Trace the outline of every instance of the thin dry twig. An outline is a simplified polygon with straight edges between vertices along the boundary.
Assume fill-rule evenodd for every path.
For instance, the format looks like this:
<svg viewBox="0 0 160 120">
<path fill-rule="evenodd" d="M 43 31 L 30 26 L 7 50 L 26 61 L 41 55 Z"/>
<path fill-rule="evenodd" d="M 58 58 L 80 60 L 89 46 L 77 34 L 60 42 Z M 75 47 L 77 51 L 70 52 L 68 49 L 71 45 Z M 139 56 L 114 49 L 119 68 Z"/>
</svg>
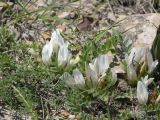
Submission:
<svg viewBox="0 0 160 120">
<path fill-rule="evenodd" d="M 109 0 L 107 0 L 109 7 L 115 18 L 115 15 L 110 3 Z"/>
</svg>

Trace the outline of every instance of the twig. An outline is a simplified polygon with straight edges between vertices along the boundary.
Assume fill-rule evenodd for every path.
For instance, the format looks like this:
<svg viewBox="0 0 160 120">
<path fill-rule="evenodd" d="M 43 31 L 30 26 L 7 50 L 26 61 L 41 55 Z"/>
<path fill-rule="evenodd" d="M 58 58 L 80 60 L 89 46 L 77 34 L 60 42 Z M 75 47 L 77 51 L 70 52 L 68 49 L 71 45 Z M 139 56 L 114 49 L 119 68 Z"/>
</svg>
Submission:
<svg viewBox="0 0 160 120">
<path fill-rule="evenodd" d="M 42 110 L 42 118 L 45 119 L 44 110 L 44 108 L 42 96 L 40 96 L 41 100 Z"/>
<path fill-rule="evenodd" d="M 107 0 L 109 7 L 112 12 L 115 18 L 115 15 L 110 3 L 109 0 Z"/>
</svg>

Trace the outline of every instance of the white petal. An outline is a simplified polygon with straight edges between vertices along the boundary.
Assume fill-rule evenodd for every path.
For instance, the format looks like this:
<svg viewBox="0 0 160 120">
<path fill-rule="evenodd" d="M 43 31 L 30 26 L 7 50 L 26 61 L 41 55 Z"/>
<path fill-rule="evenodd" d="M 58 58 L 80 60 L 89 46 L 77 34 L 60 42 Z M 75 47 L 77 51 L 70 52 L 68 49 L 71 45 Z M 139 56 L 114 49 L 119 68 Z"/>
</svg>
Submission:
<svg viewBox="0 0 160 120">
<path fill-rule="evenodd" d="M 139 63 L 144 56 L 147 49 L 148 48 L 142 47 L 135 47 L 131 49 L 131 52 L 129 56 L 129 60 L 128 61 L 130 65 L 132 62 L 133 61 L 135 61 Z"/>
<path fill-rule="evenodd" d="M 60 33 L 60 30 L 58 29 L 56 29 L 56 37 L 57 35 L 59 45 L 63 45 L 64 44 L 64 40 Z"/>
<path fill-rule="evenodd" d="M 156 104 L 158 104 L 160 101 L 160 95 L 159 95 L 156 100 L 155 103 Z"/>
<path fill-rule="evenodd" d="M 114 69 L 111 69 L 112 75 L 112 84 L 114 85 L 117 81 L 117 75 Z"/>
<path fill-rule="evenodd" d="M 81 72 L 77 69 L 75 69 L 74 71 L 73 69 L 73 74 L 76 85 L 79 89 L 86 87 L 85 86 L 85 81 L 83 76 Z"/>
<path fill-rule="evenodd" d="M 54 50 L 57 51 L 60 46 L 64 44 L 64 40 L 62 36 L 61 37 L 59 29 L 57 29 L 54 31 L 53 32 L 51 36 L 51 40 L 50 40 L 53 45 Z"/>
<path fill-rule="evenodd" d="M 68 52 L 67 55 L 68 53 L 67 60 L 67 66 L 71 65 L 71 61 L 72 55 L 67 48 Z"/>
<path fill-rule="evenodd" d="M 147 54 L 147 59 L 148 69 L 149 67 L 148 72 L 150 73 L 154 70 L 158 63 L 158 60 L 154 61 L 153 62 L 153 58 L 151 53 L 150 50 Z"/>
<path fill-rule="evenodd" d="M 97 74 L 97 78 L 98 76 L 98 70 L 99 68 L 98 63 L 98 59 L 96 58 L 91 62 L 93 63 L 89 63 L 89 68 L 96 72 Z"/>
<path fill-rule="evenodd" d="M 51 38 L 50 42 L 52 43 L 53 47 L 54 50 L 57 51 L 59 47 L 58 38 L 56 35 L 55 31 L 54 31 L 51 36 Z"/>
<path fill-rule="evenodd" d="M 150 65 L 152 66 L 148 66 L 149 68 L 148 72 L 150 73 L 155 69 L 158 64 L 158 60 L 156 60 Z"/>
<path fill-rule="evenodd" d="M 149 84 L 151 84 L 154 79 L 155 78 L 148 78 L 148 75 L 143 78 L 142 79 L 143 84 L 144 83 L 147 88 Z"/>
<path fill-rule="evenodd" d="M 45 64 L 50 64 L 52 62 L 51 59 L 53 51 L 53 45 L 49 42 L 47 42 L 44 46 L 42 50 L 42 60 L 44 63 Z"/>
<path fill-rule="evenodd" d="M 136 80 L 137 78 L 137 74 L 135 69 L 134 68 L 132 62 L 129 66 L 128 64 L 127 73 L 127 75 L 129 80 Z"/>
<path fill-rule="evenodd" d="M 142 104 L 146 104 L 148 100 L 148 92 L 146 86 L 142 83 L 144 82 L 138 81 L 137 88 L 137 98 L 139 103 Z"/>
<path fill-rule="evenodd" d="M 125 54 L 125 60 L 127 63 L 128 64 L 129 64 L 131 60 L 129 58 L 128 54 Z M 131 63 L 132 63 L 132 62 L 131 61 Z"/>
<path fill-rule="evenodd" d="M 95 68 L 99 68 L 97 70 L 98 75 L 102 75 L 105 74 L 106 71 L 109 67 L 109 62 L 107 54 L 106 55 L 102 55 L 100 56 L 96 59 L 97 61 L 96 60 L 96 65 L 97 67 Z"/>
<path fill-rule="evenodd" d="M 98 78 L 97 74 L 97 70 L 96 72 L 94 65 L 90 63 L 89 66 L 89 68 L 90 76 L 93 82 L 95 81 L 96 82 Z"/>
<path fill-rule="evenodd" d="M 91 63 L 90 62 L 86 69 L 86 72 L 88 80 L 87 82 L 89 83 L 87 83 L 90 87 L 92 85 L 93 86 L 97 86 L 98 84 L 98 80 L 97 71 L 96 73 L 95 68 L 93 64 Z M 91 84 L 91 85 L 90 86 L 90 84 Z"/>
<path fill-rule="evenodd" d="M 151 53 L 150 50 L 147 54 L 147 62 L 148 66 L 152 66 L 151 65 L 153 62 L 153 58 Z"/>
<path fill-rule="evenodd" d="M 74 79 L 69 73 L 65 72 L 63 75 L 63 79 L 65 83 L 67 86 L 72 88 L 75 87 L 75 80 Z"/>
<path fill-rule="evenodd" d="M 58 66 L 65 66 L 68 62 L 71 56 L 70 55 L 67 47 L 65 46 L 67 45 L 64 45 L 60 46 L 60 48 L 58 52 Z"/>
<path fill-rule="evenodd" d="M 141 78 L 144 83 L 148 80 L 148 75 L 147 75 L 143 78 Z"/>
<path fill-rule="evenodd" d="M 88 86 L 92 86 L 91 78 L 90 75 L 91 77 L 90 72 L 89 68 L 90 70 L 89 65 L 85 65 L 85 69 L 86 77 L 86 83 Z"/>
</svg>

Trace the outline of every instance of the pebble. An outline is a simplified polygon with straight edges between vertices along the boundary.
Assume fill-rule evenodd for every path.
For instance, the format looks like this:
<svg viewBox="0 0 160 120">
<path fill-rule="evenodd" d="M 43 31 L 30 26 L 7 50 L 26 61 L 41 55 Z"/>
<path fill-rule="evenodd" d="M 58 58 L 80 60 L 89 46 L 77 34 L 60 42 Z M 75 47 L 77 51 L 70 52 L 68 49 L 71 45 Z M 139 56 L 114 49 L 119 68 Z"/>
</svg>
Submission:
<svg viewBox="0 0 160 120">
<path fill-rule="evenodd" d="M 69 115 L 68 118 L 70 120 L 74 120 L 76 116 L 74 115 Z"/>
</svg>

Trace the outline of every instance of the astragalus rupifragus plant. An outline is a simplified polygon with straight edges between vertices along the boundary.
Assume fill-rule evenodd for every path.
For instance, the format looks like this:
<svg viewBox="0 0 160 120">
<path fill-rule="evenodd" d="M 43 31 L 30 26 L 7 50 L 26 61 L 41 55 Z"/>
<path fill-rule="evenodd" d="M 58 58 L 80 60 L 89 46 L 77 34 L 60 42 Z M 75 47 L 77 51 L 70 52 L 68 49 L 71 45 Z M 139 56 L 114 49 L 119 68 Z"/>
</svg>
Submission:
<svg viewBox="0 0 160 120">
<path fill-rule="evenodd" d="M 108 57 L 108 54 L 103 54 L 105 55 L 101 55 L 96 58 L 90 63 L 86 66 L 86 75 L 87 81 L 86 79 L 87 84 L 89 87 L 98 86 L 98 85 L 103 86 L 103 84 L 106 78 L 106 73 L 108 70 L 110 66 L 110 62 L 111 62 Z M 112 75 L 114 79 L 111 80 L 113 80 L 112 83 L 115 83 L 117 81 L 117 77 L 113 70 L 110 72 L 112 72 L 111 76 Z"/>
<path fill-rule="evenodd" d="M 109 68 L 111 62 L 108 57 L 108 56 L 107 52 L 106 54 L 100 55 L 94 59 L 89 64 L 85 66 L 85 72 L 81 73 L 79 69 L 76 67 L 70 68 L 70 70 L 68 71 L 63 70 L 64 72 L 62 76 L 60 77 L 68 87 L 75 88 L 84 89 L 85 87 L 90 88 L 96 87 L 99 86 L 104 86 L 103 83 L 105 83 L 106 76 L 106 72 L 109 71 L 111 72 L 111 76 L 114 78 L 112 82 L 113 83 L 115 83 L 117 81 L 117 77 L 115 72 Z M 42 50 L 42 60 L 44 64 L 48 65 L 52 65 L 57 67 L 57 69 L 61 68 L 65 69 L 69 66 L 75 65 L 79 61 L 81 61 L 78 56 L 74 59 L 70 59 L 72 58 L 72 55 L 68 49 L 69 43 L 64 41 L 63 37 L 60 34 L 60 32 L 57 28 L 52 34 L 51 36 L 51 40 L 47 42 L 44 46 Z M 69 74 L 73 71 L 72 75 Z M 83 61 L 81 62 L 85 62 L 87 61 Z"/>
<path fill-rule="evenodd" d="M 126 60 L 127 66 L 126 70 L 128 83 L 129 83 L 133 85 L 135 85 L 137 83 L 138 79 L 139 79 L 147 74 L 151 74 L 158 64 L 158 60 L 156 60 L 154 61 L 151 53 L 148 47 L 136 47 L 132 48 L 130 53 L 129 56 L 127 54 L 125 60 Z"/>
<path fill-rule="evenodd" d="M 82 48 L 78 55 L 73 60 L 74 55 L 71 54 L 70 49 L 71 45 L 63 39 L 58 29 L 52 32 L 51 40 L 47 42 L 44 46 L 42 50 L 42 60 L 46 66 L 51 66 L 56 71 L 60 71 L 54 73 L 57 79 L 63 82 L 64 87 L 66 91 L 66 97 L 69 102 L 66 103 L 76 109 L 75 104 L 72 103 L 77 103 L 77 101 L 80 101 L 77 106 L 79 106 L 79 111 L 84 107 L 84 103 L 80 104 L 87 99 L 91 100 L 95 99 L 103 99 L 108 100 L 111 92 L 112 95 L 112 89 L 117 85 L 118 81 L 117 72 L 114 68 L 116 63 L 114 60 L 118 55 L 116 50 L 117 41 L 116 39 L 114 44 L 112 44 L 112 39 L 105 43 L 101 46 L 100 42 L 90 41 L 89 40 L 90 44 L 85 44 Z M 153 72 L 158 63 L 158 60 L 153 61 L 152 55 L 150 51 L 147 47 L 141 47 L 135 48 L 135 47 L 131 49 L 130 54 L 127 54 L 125 58 L 126 66 L 126 78 L 129 84 L 137 85 L 137 99 L 140 104 L 147 104 L 149 94 L 148 90 L 148 86 L 153 80 L 153 78 L 148 78 L 149 74 Z M 80 100 L 73 99 L 74 97 L 78 97 L 80 96 L 83 98 Z M 111 53 L 114 56 L 110 57 L 109 52 Z M 142 81 L 137 81 L 140 80 Z"/>
<path fill-rule="evenodd" d="M 49 41 L 47 41 L 42 50 L 42 60 L 45 65 L 51 65 L 57 68 L 57 69 L 59 68 L 63 68 L 63 70 L 68 69 L 71 64 L 74 60 L 72 58 L 71 60 L 72 56 L 72 55 L 68 49 L 69 43 L 64 41 L 63 37 L 61 36 L 60 31 L 61 30 L 57 29 L 53 31 L 51 36 L 51 40 Z"/>
<path fill-rule="evenodd" d="M 113 85 L 117 80 L 117 76 L 115 72 L 113 71 L 115 70 L 110 70 L 108 69 L 110 64 L 110 62 L 108 58 L 108 55 L 106 54 L 102 55 L 101 55 L 94 59 L 92 62 L 87 65 L 83 76 L 82 73 L 76 68 L 77 69 L 73 70 L 73 74 L 72 76 L 68 73 L 64 73 L 63 77 L 62 77 L 68 87 L 75 88 L 83 89 L 86 88 L 93 88 L 100 87 L 104 86 L 105 82 L 107 82 L 106 78 L 106 73 L 107 71 L 111 71 L 111 74 L 110 74 L 112 77 L 113 78 L 111 82 Z M 107 75 L 109 75 L 108 73 Z M 106 84 L 107 86 L 107 83 Z"/>
<path fill-rule="evenodd" d="M 147 74 L 145 77 L 141 78 L 141 81 L 138 81 L 137 86 L 137 98 L 139 103 L 143 105 L 147 105 L 145 104 L 149 103 L 149 95 L 150 93 L 148 89 L 148 86 L 153 82 L 154 78 L 149 78 Z M 160 100 L 160 95 L 156 97 L 155 98 L 154 104 L 157 104 Z"/>
<path fill-rule="evenodd" d="M 152 82 L 154 79 L 155 78 L 148 78 L 148 75 L 143 78 L 141 78 L 141 81 L 138 81 L 137 86 L 137 98 L 139 103 L 142 104 L 146 104 L 148 100 L 149 92 L 148 91 L 148 87 Z"/>
<path fill-rule="evenodd" d="M 150 78 L 148 77 L 152 75 L 152 73 L 155 69 L 158 64 L 158 60 L 153 60 L 153 58 L 151 52 L 148 47 L 133 47 L 129 55 L 130 56 L 126 55 L 126 56 L 127 70 L 126 68 L 127 78 L 128 83 L 135 86 L 137 83 L 137 98 L 139 103 L 145 105 L 148 103 L 149 93 L 148 86 L 153 82 L 154 78 Z"/>
<path fill-rule="evenodd" d="M 109 46 L 107 49 L 104 44 L 103 47 L 102 47 L 92 43 L 89 45 L 83 45 L 84 49 L 81 51 L 75 57 L 73 54 L 74 60 L 70 51 L 69 50 L 69 46 L 68 42 L 65 42 L 63 38 L 60 34 L 59 30 L 54 30 L 51 36 L 51 40 L 47 42 L 44 46 L 42 50 L 42 59 L 43 63 L 47 66 L 50 66 L 52 70 L 56 71 L 52 74 L 55 74 L 56 78 L 57 79 L 63 83 L 63 85 L 67 91 L 66 90 L 66 95 L 68 102 L 65 104 L 67 104 L 73 108 L 77 109 L 77 106 L 79 106 L 81 110 L 84 104 L 85 103 L 89 103 L 92 98 L 93 101 L 93 98 L 98 98 L 103 99 L 104 97 L 108 99 L 108 94 L 110 93 L 109 88 L 115 84 L 117 80 L 117 75 L 114 70 L 115 69 L 110 68 L 110 65 L 113 60 L 113 56 L 111 57 L 110 58 L 110 54 L 112 54 L 110 50 L 113 50 L 114 48 Z M 78 100 L 78 101 L 82 101 L 84 103 L 80 103 L 76 106 L 72 104 L 75 102 L 74 96 L 75 97 L 79 97 L 77 96 L 82 96 L 82 100 Z M 112 45 L 111 39 L 105 44 L 109 43 Z M 96 54 L 94 53 L 97 52 Z"/>
<path fill-rule="evenodd" d="M 66 86 L 68 86 L 72 88 L 84 89 L 85 87 L 85 81 L 84 77 L 80 71 L 80 70 L 76 68 L 75 70 L 74 68 L 72 75 L 71 75 L 67 72 L 66 71 L 63 75 L 63 78 L 62 78 L 64 81 Z"/>
</svg>

